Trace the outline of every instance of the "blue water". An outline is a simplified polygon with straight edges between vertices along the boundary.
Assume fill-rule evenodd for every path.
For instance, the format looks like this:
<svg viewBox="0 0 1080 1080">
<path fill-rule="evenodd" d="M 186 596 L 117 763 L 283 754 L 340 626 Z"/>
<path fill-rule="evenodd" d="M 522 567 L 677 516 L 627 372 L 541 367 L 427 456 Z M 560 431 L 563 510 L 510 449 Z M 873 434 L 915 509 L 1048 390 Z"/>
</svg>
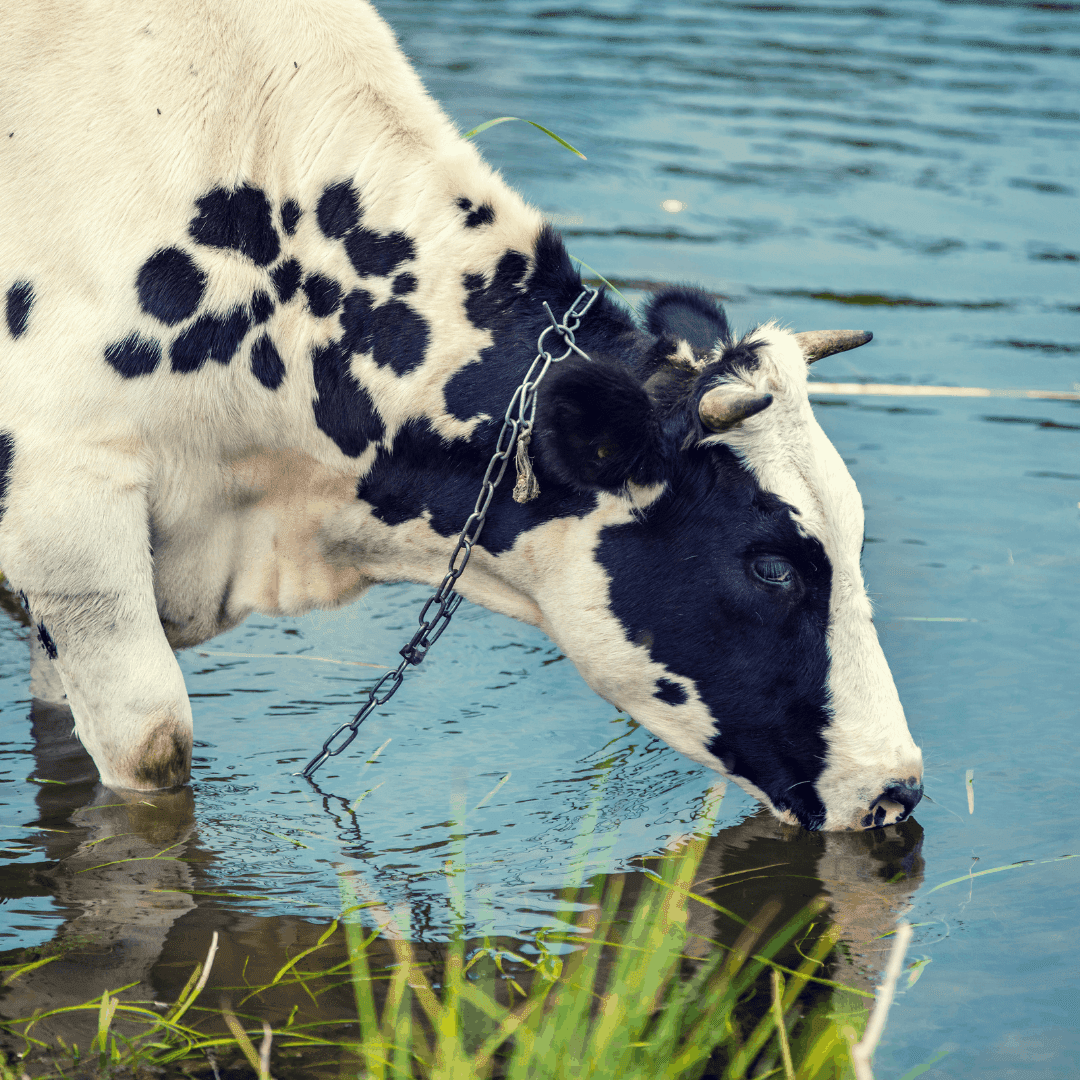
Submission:
<svg viewBox="0 0 1080 1080">
<path fill-rule="evenodd" d="M 816 379 L 1070 390 L 1080 377 L 1080 4 L 1001 2 L 590 3 L 571 10 L 525 1 L 398 0 L 380 5 L 432 91 L 464 130 L 497 115 L 523 116 L 551 127 L 588 155 L 584 164 L 526 124 L 505 123 L 477 137 L 506 178 L 561 226 L 573 253 L 637 301 L 646 282 L 694 281 L 724 296 L 738 327 L 775 317 L 800 330 L 849 325 L 874 330 L 874 344 L 815 366 Z M 1080 570 L 1080 404 L 1047 400 L 821 397 L 816 413 L 855 476 L 867 507 L 865 570 L 884 647 L 927 767 L 920 868 L 905 887 L 922 977 L 899 995 L 876 1064 L 879 1080 L 951 1051 L 923 1075 L 936 1079 L 1080 1076 L 1079 858 L 1077 785 Z M 339 875 L 347 872 L 367 895 L 411 905 L 414 934 L 439 938 L 447 928 L 445 861 L 463 867 L 473 927 L 521 935 L 553 919 L 551 892 L 573 874 L 617 869 L 689 827 L 712 778 L 599 701 L 540 632 L 466 606 L 428 660 L 347 752 L 319 772 L 323 798 L 293 776 L 333 727 L 348 718 L 379 671 L 355 663 L 394 664 L 424 590 L 403 584 L 375 590 L 348 610 L 293 620 L 256 619 L 180 658 L 196 711 L 195 809 L 172 824 L 191 868 L 181 883 L 149 876 L 146 887 L 209 893 L 163 930 L 173 948 L 209 905 L 253 934 L 287 915 L 323 922 L 340 908 Z M 0 949 L 42 944 L 89 919 L 91 888 L 53 887 L 40 875 L 92 835 L 89 781 L 36 785 L 22 627 L 0 614 L 0 811 L 8 900 L 0 908 Z M 860 881 L 856 908 L 882 933 L 896 914 L 873 879 L 874 858 L 854 853 L 836 881 L 809 863 L 835 897 Z M 756 826 L 755 802 L 730 787 L 722 805 L 717 850 Z M 786 840 L 793 862 L 810 858 L 808 841 Z M 189 929 L 193 956 L 206 943 Z"/>
</svg>

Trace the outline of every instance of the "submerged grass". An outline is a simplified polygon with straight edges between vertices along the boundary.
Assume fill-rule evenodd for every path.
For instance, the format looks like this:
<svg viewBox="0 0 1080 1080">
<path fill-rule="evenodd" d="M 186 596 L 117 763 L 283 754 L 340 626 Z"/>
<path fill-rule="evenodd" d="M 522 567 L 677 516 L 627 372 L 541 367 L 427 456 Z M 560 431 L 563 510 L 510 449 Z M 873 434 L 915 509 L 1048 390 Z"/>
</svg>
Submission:
<svg viewBox="0 0 1080 1080">
<path fill-rule="evenodd" d="M 517 950 L 487 939 L 466 940 L 461 871 L 451 859 L 445 872 L 457 930 L 434 962 L 409 939 L 407 911 L 392 912 L 365 889 L 362 879 L 341 873 L 345 912 L 316 941 L 282 965 L 265 985 L 221 988 L 217 1008 L 203 1001 L 218 939 L 171 1007 L 124 998 L 125 986 L 82 1004 L 2 1023 L 21 1051 L 0 1065 L 1 1080 L 32 1076 L 221 1076 L 218 1060 L 263 1077 L 353 1075 L 376 1080 L 535 1080 L 583 1077 L 634 1080 L 771 1077 L 823 1080 L 853 1075 L 851 1049 L 867 1022 L 867 994 L 819 976 L 836 941 L 820 921 L 820 901 L 783 926 L 775 926 L 780 902 L 765 903 L 747 923 L 699 892 L 696 877 L 715 809 L 678 852 L 667 853 L 639 875 L 613 875 L 563 892 L 562 930 L 544 930 Z M 42 1023 L 75 1012 L 97 1016 L 96 1034 L 84 1050 L 37 1036 Z M 302 991 L 314 1005 L 308 1020 L 296 1007 L 274 1028 L 257 1014 L 271 990 L 284 987 Z M 691 930 L 695 905 L 740 923 L 733 946 Z M 320 997 L 351 986 L 356 1017 L 348 1022 L 321 1013 Z M 775 957 L 798 936 L 799 967 L 784 967 Z M 344 935 L 346 956 L 337 963 L 314 963 L 325 952 Z M 34 964 L 6 971 L 8 983 L 29 974 Z M 627 903 L 628 880 L 641 887 L 632 903 Z"/>
</svg>

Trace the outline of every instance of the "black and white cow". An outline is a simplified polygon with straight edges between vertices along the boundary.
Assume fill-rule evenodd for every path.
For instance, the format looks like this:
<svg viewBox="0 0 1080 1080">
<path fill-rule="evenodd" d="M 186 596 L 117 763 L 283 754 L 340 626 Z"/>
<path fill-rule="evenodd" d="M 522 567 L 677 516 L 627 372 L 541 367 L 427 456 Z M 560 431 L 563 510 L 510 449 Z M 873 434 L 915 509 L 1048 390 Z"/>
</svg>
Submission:
<svg viewBox="0 0 1080 1080">
<path fill-rule="evenodd" d="M 0 48 L 0 292 L 0 569 L 26 600 L 40 652 L 106 785 L 144 791 L 188 780 L 193 717 L 173 649 L 197 644 L 258 612 L 293 614 L 349 602 L 377 581 L 436 582 L 473 502 L 506 406 L 535 353 L 546 300 L 559 315 L 582 290 L 559 238 L 481 159 L 428 96 L 377 13 L 359 0 L 25 0 L 6 9 Z M 675 290 L 653 298 L 643 329 L 605 297 L 586 316 L 577 339 L 592 360 L 567 359 L 545 381 L 532 449 L 541 495 L 520 505 L 502 485 L 460 589 L 471 600 L 544 629 L 597 691 L 684 754 L 736 780 L 786 820 L 822 829 L 867 828 L 903 819 L 921 796 L 921 761 L 877 639 L 859 568 L 864 516 L 854 482 L 811 414 L 805 364 L 827 346 L 769 324 L 736 341 L 718 307 L 701 294 Z"/>
</svg>

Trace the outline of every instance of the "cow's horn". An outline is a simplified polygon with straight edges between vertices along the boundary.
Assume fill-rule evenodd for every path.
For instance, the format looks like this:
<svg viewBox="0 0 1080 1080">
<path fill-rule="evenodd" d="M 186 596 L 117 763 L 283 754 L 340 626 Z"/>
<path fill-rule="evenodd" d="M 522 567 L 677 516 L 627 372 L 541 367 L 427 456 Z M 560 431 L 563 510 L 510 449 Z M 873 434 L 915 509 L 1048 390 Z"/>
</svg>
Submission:
<svg viewBox="0 0 1080 1080">
<path fill-rule="evenodd" d="M 768 407 L 773 402 L 773 396 L 767 392 L 762 394 L 725 385 L 717 387 L 709 391 L 702 397 L 699 407 L 699 415 L 703 425 L 710 430 L 718 432 L 726 430 Z"/>
<path fill-rule="evenodd" d="M 838 330 L 798 332 L 794 336 L 800 345 L 807 363 L 810 364 L 823 357 L 855 348 L 869 342 L 873 336 L 870 331 Z"/>
</svg>

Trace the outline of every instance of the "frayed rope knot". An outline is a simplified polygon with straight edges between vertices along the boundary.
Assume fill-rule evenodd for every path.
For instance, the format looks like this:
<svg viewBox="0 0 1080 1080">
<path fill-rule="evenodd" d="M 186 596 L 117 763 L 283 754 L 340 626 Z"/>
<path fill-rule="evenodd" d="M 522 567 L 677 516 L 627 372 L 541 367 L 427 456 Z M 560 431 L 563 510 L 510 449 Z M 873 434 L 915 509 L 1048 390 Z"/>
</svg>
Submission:
<svg viewBox="0 0 1080 1080">
<path fill-rule="evenodd" d="M 531 439 L 531 431 L 527 431 L 520 436 L 517 442 L 515 457 L 515 464 L 517 476 L 512 495 L 514 500 L 521 505 L 533 500 L 539 495 L 540 490 L 528 452 L 528 446 Z"/>
</svg>

